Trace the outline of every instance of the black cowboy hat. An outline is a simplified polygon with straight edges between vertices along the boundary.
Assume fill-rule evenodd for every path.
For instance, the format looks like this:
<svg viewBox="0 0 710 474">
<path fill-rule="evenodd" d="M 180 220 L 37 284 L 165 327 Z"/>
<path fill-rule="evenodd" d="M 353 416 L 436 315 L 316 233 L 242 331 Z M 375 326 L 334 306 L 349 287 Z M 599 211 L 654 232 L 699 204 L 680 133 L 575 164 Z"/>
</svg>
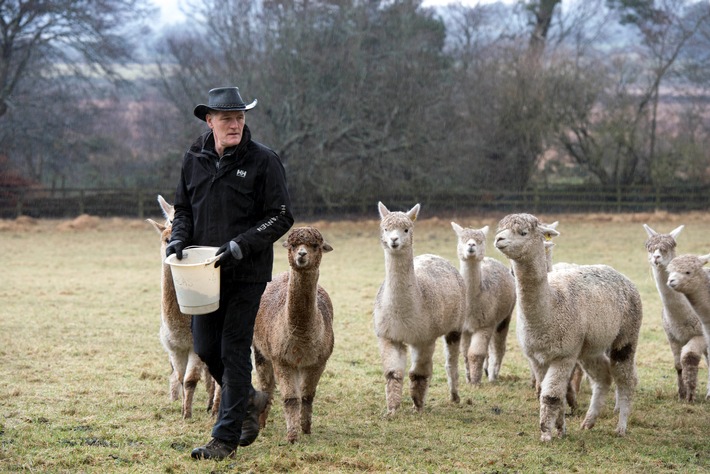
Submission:
<svg viewBox="0 0 710 474">
<path fill-rule="evenodd" d="M 249 110 L 255 107 L 257 103 L 256 99 L 249 104 L 245 103 L 240 95 L 238 87 L 222 87 L 218 88 L 214 88 L 209 91 L 208 105 L 200 104 L 195 107 L 194 111 L 194 115 L 198 118 L 204 121 L 206 120 L 205 115 L 211 111 L 244 111 Z"/>
</svg>

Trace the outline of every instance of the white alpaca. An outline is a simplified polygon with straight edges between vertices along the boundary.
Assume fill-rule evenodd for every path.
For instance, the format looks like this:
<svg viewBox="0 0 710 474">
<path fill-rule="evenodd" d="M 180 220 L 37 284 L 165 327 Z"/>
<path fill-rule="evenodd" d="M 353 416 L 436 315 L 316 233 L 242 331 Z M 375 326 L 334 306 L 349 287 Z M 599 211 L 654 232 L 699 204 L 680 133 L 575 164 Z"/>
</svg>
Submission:
<svg viewBox="0 0 710 474">
<path fill-rule="evenodd" d="M 515 290 L 515 281 L 508 267 L 496 260 L 485 256 L 485 247 L 489 226 L 478 229 L 464 228 L 454 222 L 450 223 L 457 236 L 457 252 L 460 262 L 460 271 L 465 283 L 466 299 L 466 307 L 462 333 L 461 347 L 465 358 L 466 378 L 468 382 L 475 385 L 480 384 L 486 357 L 487 361 L 488 380 L 493 381 L 497 379 L 506 349 L 506 339 L 516 299 Z"/>
<path fill-rule="evenodd" d="M 269 394 L 269 403 L 260 418 L 261 427 L 265 426 L 272 400 L 276 381 L 283 400 L 287 431 L 287 440 L 291 443 L 297 442 L 299 430 L 306 434 L 311 434 L 312 412 L 317 386 L 334 346 L 333 317 L 333 305 L 327 292 L 318 283 L 322 254 L 333 250 L 316 228 L 302 227 L 292 230 L 283 246 L 288 249 L 290 271 L 277 275 L 268 285 L 263 295 L 256 319 L 254 335 L 254 349 L 257 378 L 260 389 Z"/>
<path fill-rule="evenodd" d="M 161 279 L 161 323 L 159 333 L 160 340 L 169 357 L 171 367 L 169 395 L 172 401 L 177 401 L 182 394 L 182 416 L 186 419 L 192 417 L 192 408 L 195 388 L 201 377 L 204 376 L 208 395 L 208 410 L 215 416 L 219 407 L 220 393 L 219 387 L 209 373 L 207 367 L 194 351 L 190 324 L 191 316 L 183 314 L 180 310 L 177 300 L 171 272 L 169 265 L 163 263 Z M 146 219 L 157 231 L 161 236 L 160 256 L 162 261 L 165 255 L 165 249 L 170 239 L 174 214 L 173 206 L 169 204 L 159 194 L 158 201 L 166 220 L 164 224 L 159 223 L 151 219 Z"/>
<path fill-rule="evenodd" d="M 663 305 L 661 316 L 662 322 L 674 359 L 674 363 L 677 375 L 678 393 L 679 399 L 690 402 L 694 401 L 697 384 L 698 368 L 702 356 L 708 357 L 708 346 L 703 334 L 702 326 L 698 317 L 685 295 L 671 289 L 667 284 L 669 275 L 667 267 L 675 256 L 676 239 L 685 226 L 681 225 L 667 234 L 660 234 L 644 223 L 644 228 L 648 234 L 648 238 L 645 244 L 654 279 Z M 710 396 L 710 375 L 709 373 L 708 388 L 708 396 Z"/>
<path fill-rule="evenodd" d="M 668 286 L 674 290 L 685 294 L 691 305 L 700 319 L 708 347 L 710 347 L 710 276 L 704 267 L 710 260 L 710 254 L 706 255 L 682 255 L 674 258 L 667 267 L 669 273 Z M 705 399 L 710 399 L 710 388 Z"/>
<path fill-rule="evenodd" d="M 551 441 L 553 426 L 561 437 L 566 432 L 564 412 L 565 395 L 575 364 L 579 361 L 590 379 L 592 387 L 592 399 L 581 428 L 588 429 L 593 427 L 603 406 L 612 381 L 617 382 L 616 398 L 619 415 L 616 433 L 621 436 L 625 435 L 637 380 L 635 364 L 635 355 L 642 318 L 642 305 L 640 295 L 634 284 L 614 269 L 605 265 L 574 265 L 548 273 L 545 252 L 545 232 L 557 235 L 555 230 L 542 226 L 536 217 L 528 214 L 514 214 L 501 219 L 494 245 L 511 260 L 516 280 L 517 308 L 517 327 L 523 350 L 541 383 L 540 396 L 540 425 L 542 441 Z"/>
<path fill-rule="evenodd" d="M 419 203 L 407 212 L 390 212 L 381 201 L 378 205 L 380 217 L 380 237 L 385 259 L 385 278 L 375 299 L 373 315 L 375 332 L 378 340 L 386 384 L 387 415 L 394 415 L 401 404 L 408 347 L 411 353 L 410 382 L 410 394 L 416 411 L 422 411 L 433 370 L 432 360 L 437 338 L 445 336 L 446 369 L 451 401 L 459 402 L 458 385 L 458 358 L 464 310 L 465 285 L 463 279 L 455 267 L 445 259 L 436 255 L 426 254 L 414 257 L 413 244 L 414 223 L 419 213 Z"/>
</svg>

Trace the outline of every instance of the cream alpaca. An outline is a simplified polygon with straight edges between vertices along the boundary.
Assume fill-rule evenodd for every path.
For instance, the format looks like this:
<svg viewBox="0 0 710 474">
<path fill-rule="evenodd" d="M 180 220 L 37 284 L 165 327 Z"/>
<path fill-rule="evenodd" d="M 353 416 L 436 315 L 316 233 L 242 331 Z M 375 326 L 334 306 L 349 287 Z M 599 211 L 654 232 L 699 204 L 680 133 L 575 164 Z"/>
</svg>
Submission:
<svg viewBox="0 0 710 474">
<path fill-rule="evenodd" d="M 645 244 L 654 279 L 663 305 L 661 316 L 662 324 L 672 351 L 677 377 L 678 395 L 681 400 L 692 402 L 695 398 L 699 363 L 704 354 L 707 359 L 708 353 L 708 347 L 703 334 L 702 326 L 698 317 L 685 295 L 671 289 L 667 284 L 669 273 L 667 267 L 675 256 L 676 239 L 685 226 L 681 225 L 667 234 L 660 234 L 647 225 L 643 224 L 648 236 Z M 710 397 L 710 376 L 707 390 Z"/>
<path fill-rule="evenodd" d="M 485 256 L 488 226 L 478 229 L 464 228 L 454 222 L 450 223 L 457 236 L 457 252 L 460 262 L 460 272 L 465 282 L 466 300 L 465 315 L 462 331 L 461 347 L 464 355 L 467 381 L 472 384 L 480 384 L 485 361 L 487 357 L 488 380 L 493 381 L 497 380 L 506 348 L 506 339 L 516 299 L 515 290 L 515 281 L 509 269 L 497 260 Z"/>
<path fill-rule="evenodd" d="M 411 366 L 409 371 L 410 393 L 416 411 L 421 411 L 424 405 L 428 387 L 433 371 L 432 359 L 437 338 L 445 336 L 446 369 L 451 401 L 459 402 L 458 385 L 458 358 L 465 303 L 465 288 L 463 279 L 455 267 L 444 258 L 429 254 L 414 257 L 413 244 L 414 223 L 419 213 L 419 203 L 407 212 L 390 212 L 381 201 L 378 205 L 380 217 L 380 237 L 385 259 L 385 278 L 375 299 L 373 315 L 375 333 L 378 339 L 386 385 L 386 403 L 388 415 L 393 415 L 401 404 L 408 347 L 411 353 Z"/>
<path fill-rule="evenodd" d="M 635 355 L 642 318 L 642 307 L 640 295 L 633 283 L 611 267 L 604 265 L 574 265 L 548 273 L 545 252 L 545 232 L 557 235 L 555 230 L 542 226 L 536 217 L 528 214 L 514 214 L 501 219 L 495 241 L 495 246 L 511 260 L 516 280 L 517 308 L 517 323 L 523 350 L 541 383 L 540 398 L 540 425 L 542 441 L 551 441 L 553 426 L 560 436 L 565 434 L 564 400 L 571 374 L 579 359 L 592 384 L 592 396 L 589 408 L 582 424 L 583 430 L 593 427 L 603 406 L 612 381 L 617 382 L 616 398 L 619 415 L 616 432 L 621 436 L 625 435 L 637 380 L 635 364 Z"/>
</svg>

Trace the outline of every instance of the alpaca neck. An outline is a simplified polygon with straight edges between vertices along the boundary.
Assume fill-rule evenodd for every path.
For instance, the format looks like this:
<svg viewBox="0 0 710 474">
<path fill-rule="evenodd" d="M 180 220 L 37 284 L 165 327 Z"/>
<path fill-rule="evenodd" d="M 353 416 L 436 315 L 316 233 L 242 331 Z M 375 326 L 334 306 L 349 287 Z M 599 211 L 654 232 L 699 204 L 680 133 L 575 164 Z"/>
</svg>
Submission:
<svg viewBox="0 0 710 474">
<path fill-rule="evenodd" d="M 161 283 L 161 290 L 162 298 L 161 307 L 163 314 L 173 314 L 179 312 L 179 307 L 177 301 L 177 297 L 170 267 L 170 265 L 163 263 Z"/>
<path fill-rule="evenodd" d="M 482 271 L 481 266 L 482 262 L 479 260 L 460 260 L 460 272 L 464 280 L 466 287 L 466 293 L 469 300 L 479 297 L 482 291 L 481 287 L 482 279 Z"/>
<path fill-rule="evenodd" d="M 666 267 L 663 266 L 651 265 L 654 278 L 663 306 L 668 311 L 669 315 L 675 314 L 678 311 L 688 307 L 688 300 L 685 295 L 670 288 L 667 284 L 669 274 Z"/>
<path fill-rule="evenodd" d="M 696 290 L 686 295 L 688 300 L 695 311 L 706 326 L 710 324 L 710 291 L 707 289 L 710 288 L 710 277 L 703 271 L 705 277 L 701 285 L 698 285 Z"/>
<path fill-rule="evenodd" d="M 402 305 L 401 301 L 411 304 L 411 302 L 421 297 L 414 269 L 412 248 L 407 251 L 394 255 L 385 250 L 385 272 L 384 291 L 390 295 L 384 300 L 389 301 L 394 305 L 398 306 Z"/>
<path fill-rule="evenodd" d="M 551 306 L 550 297 L 551 290 L 549 284 L 545 255 L 541 253 L 538 258 L 534 258 L 525 260 L 512 260 L 512 267 L 515 275 L 518 303 L 523 311 L 525 319 L 532 321 L 539 320 L 544 321 L 548 319 Z"/>
<path fill-rule="evenodd" d="M 287 312 L 289 320 L 289 325 L 296 330 L 301 329 L 311 332 L 315 329 L 314 323 L 317 322 L 317 290 L 319 275 L 318 269 L 305 271 L 295 271 L 292 269 L 289 273 L 288 289 L 287 296 Z"/>
</svg>

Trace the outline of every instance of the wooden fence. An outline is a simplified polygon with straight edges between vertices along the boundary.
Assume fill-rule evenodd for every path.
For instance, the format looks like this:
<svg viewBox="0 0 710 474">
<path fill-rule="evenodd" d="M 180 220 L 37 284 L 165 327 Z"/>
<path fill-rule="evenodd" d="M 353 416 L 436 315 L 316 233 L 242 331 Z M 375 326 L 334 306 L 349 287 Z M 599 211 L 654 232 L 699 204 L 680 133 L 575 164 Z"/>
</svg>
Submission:
<svg viewBox="0 0 710 474">
<path fill-rule="evenodd" d="M 327 203 L 310 197 L 293 194 L 293 213 L 298 218 L 331 218 L 376 215 L 376 201 L 382 201 L 391 209 L 408 209 L 416 203 L 424 205 L 430 215 L 436 212 L 529 212 L 533 213 L 594 212 L 624 213 L 629 212 L 648 212 L 656 210 L 675 212 L 710 210 L 710 186 L 678 187 L 667 188 L 644 186 L 614 187 L 590 186 L 534 188 L 520 192 L 473 190 L 465 192 L 442 192 L 434 194 L 386 194 L 371 196 L 332 198 Z M 0 218 L 11 219 L 24 215 L 40 218 L 73 218 L 83 213 L 103 217 L 114 216 L 142 218 L 161 215 L 156 196 L 161 193 L 168 201 L 172 200 L 174 189 L 64 189 L 20 188 L 0 187 Z"/>
</svg>

